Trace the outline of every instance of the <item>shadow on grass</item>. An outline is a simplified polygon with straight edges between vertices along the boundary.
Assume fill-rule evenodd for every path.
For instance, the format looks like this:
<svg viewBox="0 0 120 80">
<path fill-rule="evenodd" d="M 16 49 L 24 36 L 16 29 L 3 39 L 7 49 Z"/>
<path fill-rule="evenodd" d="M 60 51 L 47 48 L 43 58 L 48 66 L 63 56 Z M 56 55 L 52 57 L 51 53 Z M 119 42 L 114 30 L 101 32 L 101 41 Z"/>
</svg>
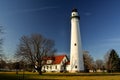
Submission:
<svg viewBox="0 0 120 80">
<path fill-rule="evenodd" d="M 5 72 L 1 72 L 0 75 L 0 80 L 25 80 L 25 77 L 22 76 L 24 75 L 12 73 L 8 72 L 10 73 Z"/>
<path fill-rule="evenodd" d="M 6 74 L 0 74 L 0 80 L 17 80 L 17 77 L 9 74 L 10 75 Z"/>
<path fill-rule="evenodd" d="M 120 73 L 82 73 L 84 74 L 80 73 L 57 73 L 59 74 L 55 73 L 57 74 L 44 74 L 41 76 L 116 76 L 120 75 Z"/>
<path fill-rule="evenodd" d="M 23 74 L 19 74 L 17 75 L 14 73 L 7 73 L 3 72 L 5 73 L 0 73 L 0 80 L 62 80 L 64 79 L 60 79 L 63 75 L 63 77 L 68 76 L 89 76 L 87 77 L 92 76 L 100 76 L 98 77 L 107 76 L 120 76 L 120 73 L 43 73 L 42 75 L 36 74 L 32 73 L 34 74 L 29 74 L 25 73 L 24 77 Z M 32 79 L 32 76 L 36 76 L 34 77 Z M 57 78 L 58 77 L 58 79 L 54 79 Z M 38 78 L 40 79 L 35 79 Z"/>
</svg>

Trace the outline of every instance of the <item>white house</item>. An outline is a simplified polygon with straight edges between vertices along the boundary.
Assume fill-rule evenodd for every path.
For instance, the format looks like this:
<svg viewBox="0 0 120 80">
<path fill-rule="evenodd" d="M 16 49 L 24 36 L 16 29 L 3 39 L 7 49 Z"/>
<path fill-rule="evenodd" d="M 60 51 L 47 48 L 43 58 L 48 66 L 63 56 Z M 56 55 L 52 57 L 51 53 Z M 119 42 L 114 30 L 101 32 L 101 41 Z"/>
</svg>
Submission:
<svg viewBox="0 0 120 80">
<path fill-rule="evenodd" d="M 69 71 L 70 70 L 69 66 L 70 67 L 69 63 L 70 65 L 70 62 L 67 56 L 65 55 L 56 55 L 58 56 L 49 57 L 45 57 L 43 62 L 46 64 L 42 67 L 42 71 L 49 72 L 56 72 Z"/>
</svg>

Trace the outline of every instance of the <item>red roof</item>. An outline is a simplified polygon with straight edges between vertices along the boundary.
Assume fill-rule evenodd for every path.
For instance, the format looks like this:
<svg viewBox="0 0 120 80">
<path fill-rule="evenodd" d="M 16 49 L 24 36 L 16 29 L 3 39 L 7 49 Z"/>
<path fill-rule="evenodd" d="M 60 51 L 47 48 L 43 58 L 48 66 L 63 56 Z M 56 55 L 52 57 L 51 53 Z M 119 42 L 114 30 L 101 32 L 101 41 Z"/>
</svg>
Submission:
<svg viewBox="0 0 120 80">
<path fill-rule="evenodd" d="M 67 57 L 66 55 L 55 55 L 57 56 L 47 57 L 48 56 L 42 58 L 45 60 L 45 61 L 50 60 L 54 61 L 50 64 L 60 64 L 64 57 Z M 70 63 L 70 61 L 66 62 L 67 65 L 71 64 Z M 46 62 L 44 63 L 47 64 Z M 69 58 L 67 58 L 67 59 L 68 59 Z"/>
<path fill-rule="evenodd" d="M 54 64 L 60 64 L 63 59 L 66 55 L 57 55 L 59 56 L 55 56 L 54 59 L 55 59 L 53 63 Z"/>
</svg>

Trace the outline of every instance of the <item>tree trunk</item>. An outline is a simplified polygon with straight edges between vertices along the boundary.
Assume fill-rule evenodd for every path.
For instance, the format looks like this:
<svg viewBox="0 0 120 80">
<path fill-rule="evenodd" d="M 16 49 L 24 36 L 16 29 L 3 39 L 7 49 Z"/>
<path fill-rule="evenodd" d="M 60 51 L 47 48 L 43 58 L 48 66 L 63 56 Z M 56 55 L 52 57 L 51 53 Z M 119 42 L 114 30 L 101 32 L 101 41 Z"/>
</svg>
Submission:
<svg viewBox="0 0 120 80">
<path fill-rule="evenodd" d="M 42 66 L 38 67 L 38 71 L 39 75 L 42 75 L 42 67 L 40 67 Z"/>
<path fill-rule="evenodd" d="M 42 71 L 39 71 L 39 75 L 42 75 Z"/>
</svg>

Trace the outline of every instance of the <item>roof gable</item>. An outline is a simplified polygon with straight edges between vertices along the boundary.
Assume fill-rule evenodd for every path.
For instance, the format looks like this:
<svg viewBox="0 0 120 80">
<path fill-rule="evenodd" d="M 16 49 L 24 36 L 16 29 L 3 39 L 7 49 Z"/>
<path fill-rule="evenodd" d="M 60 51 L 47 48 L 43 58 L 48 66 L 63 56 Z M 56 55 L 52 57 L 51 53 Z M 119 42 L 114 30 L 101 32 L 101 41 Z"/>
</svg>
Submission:
<svg viewBox="0 0 120 80">
<path fill-rule="evenodd" d="M 57 55 L 59 56 L 55 56 L 55 61 L 54 59 L 53 64 L 60 64 L 63 59 L 66 55 Z"/>
<path fill-rule="evenodd" d="M 47 61 L 50 60 L 52 60 L 52 62 L 50 63 L 49 64 L 59 64 L 63 61 L 64 58 L 67 57 L 65 58 L 69 61 L 68 57 L 65 55 L 57 55 L 55 56 L 47 57 L 43 57 L 43 58 L 45 62 L 45 64 L 48 64 Z"/>
</svg>

